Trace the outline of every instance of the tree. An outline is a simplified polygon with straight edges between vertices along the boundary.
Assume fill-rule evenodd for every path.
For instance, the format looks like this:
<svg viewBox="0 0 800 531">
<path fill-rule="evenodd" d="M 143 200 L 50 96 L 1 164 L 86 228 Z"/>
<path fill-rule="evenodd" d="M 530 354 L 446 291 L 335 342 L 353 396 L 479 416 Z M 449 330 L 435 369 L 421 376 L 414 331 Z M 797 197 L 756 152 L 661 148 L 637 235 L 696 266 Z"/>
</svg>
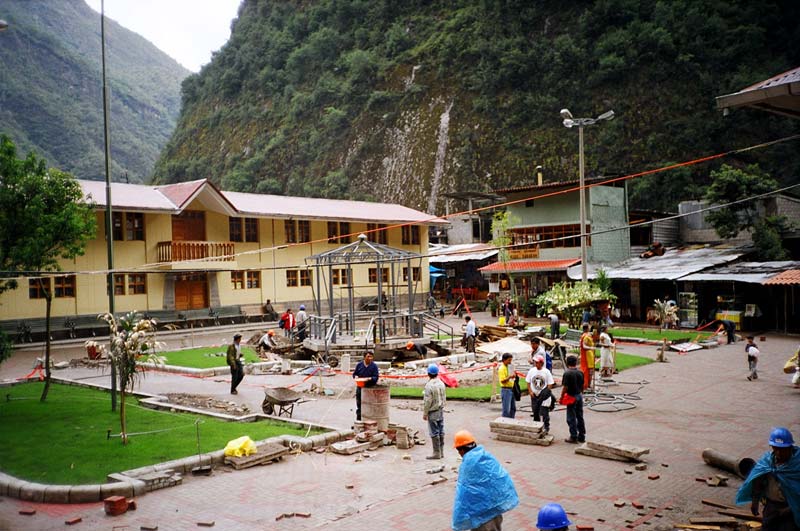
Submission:
<svg viewBox="0 0 800 531">
<path fill-rule="evenodd" d="M 780 260 L 788 255 L 781 242 L 780 233 L 788 229 L 785 217 L 775 216 L 762 219 L 759 210 L 763 209 L 764 199 L 741 202 L 711 212 L 705 217 L 722 239 L 735 238 L 741 231 L 750 230 L 759 258 L 763 260 Z M 712 183 L 706 191 L 705 200 L 711 204 L 723 204 L 737 201 L 769 192 L 778 188 L 778 184 L 756 165 L 747 166 L 744 170 L 724 165 L 719 169 L 711 173 Z"/>
<path fill-rule="evenodd" d="M 45 162 L 31 152 L 25 159 L 17 159 L 15 144 L 3 134 L 0 138 L 0 269 L 4 275 L 0 280 L 0 293 L 18 288 L 18 277 L 36 277 L 46 302 L 45 386 L 40 400 L 46 400 L 50 383 L 50 321 L 52 298 L 51 273 L 61 271 L 59 259 L 72 259 L 83 254 L 87 241 L 95 235 L 96 221 L 92 206 L 83 201 L 83 192 L 77 181 L 69 174 L 46 166 Z"/>
<path fill-rule="evenodd" d="M 510 234 L 509 227 L 512 222 L 512 220 L 507 211 L 497 211 L 494 215 L 491 228 L 493 236 L 492 243 L 498 250 L 498 259 L 502 264 L 510 285 L 512 300 L 516 301 L 516 292 L 513 278 L 508 268 L 508 264 L 510 257 L 508 247 L 512 241 Z"/>
<path fill-rule="evenodd" d="M 121 439 L 123 444 L 127 444 L 126 414 L 126 393 L 132 390 L 139 374 L 137 360 L 142 356 L 148 356 L 151 361 L 160 362 L 154 353 L 159 345 L 156 340 L 156 322 L 151 319 L 140 318 L 136 312 L 131 312 L 117 320 L 112 314 L 107 313 L 98 317 L 108 323 L 111 339 L 111 350 L 109 354 L 112 363 L 117 369 L 120 397 L 120 413 Z M 103 350 L 104 346 L 96 345 Z"/>
</svg>

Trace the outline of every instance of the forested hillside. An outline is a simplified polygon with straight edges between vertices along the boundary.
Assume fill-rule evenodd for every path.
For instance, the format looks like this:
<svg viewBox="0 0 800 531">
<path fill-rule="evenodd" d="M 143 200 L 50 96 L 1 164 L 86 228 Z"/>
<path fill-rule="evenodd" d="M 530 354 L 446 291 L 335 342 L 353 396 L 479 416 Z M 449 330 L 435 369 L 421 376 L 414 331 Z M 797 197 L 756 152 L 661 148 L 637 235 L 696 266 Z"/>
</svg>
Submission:
<svg viewBox="0 0 800 531">
<path fill-rule="evenodd" d="M 0 17 L 8 22 L 9 28 L 0 34 L 0 132 L 9 134 L 22 154 L 33 149 L 51 165 L 70 172 L 80 178 L 99 179 L 104 178 L 100 26 L 100 16 L 81 0 L 3 0 L 0 4 Z M 109 80 L 113 179 L 141 182 L 150 178 L 155 161 L 173 130 L 179 111 L 181 82 L 189 72 L 146 40 L 107 19 L 106 30 L 107 54 L 107 76 Z"/>
<path fill-rule="evenodd" d="M 200 73 L 187 78 L 182 85 L 182 108 L 178 126 L 157 164 L 155 179 L 162 183 L 208 177 L 230 190 L 328 197 L 370 198 L 442 213 L 444 192 L 491 189 L 533 182 L 533 167 L 542 165 L 547 182 L 577 177 L 577 130 L 563 128 L 558 110 L 567 106 L 575 116 L 594 116 L 613 108 L 617 118 L 586 130 L 587 175 L 608 175 L 639 171 L 770 140 L 800 131 L 800 121 L 742 109 L 725 118 L 715 109 L 715 99 L 800 64 L 800 3 L 793 1 L 710 0 L 706 1 L 605 0 L 593 2 L 366 0 L 321 0 L 313 2 L 245 0 L 228 43 Z M 677 200 L 694 196 L 707 182 L 712 163 L 632 182 L 632 205 L 673 211 Z M 796 141 L 726 159 L 729 164 L 757 162 L 780 182 L 798 181 L 800 145 Z"/>
</svg>

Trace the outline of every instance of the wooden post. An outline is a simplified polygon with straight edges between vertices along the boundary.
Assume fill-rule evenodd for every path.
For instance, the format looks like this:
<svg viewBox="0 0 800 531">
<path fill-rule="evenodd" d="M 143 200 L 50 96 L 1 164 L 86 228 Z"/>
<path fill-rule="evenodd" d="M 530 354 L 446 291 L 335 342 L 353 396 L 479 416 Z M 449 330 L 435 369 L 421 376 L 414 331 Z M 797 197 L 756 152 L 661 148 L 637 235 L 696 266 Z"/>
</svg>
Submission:
<svg viewBox="0 0 800 531">
<path fill-rule="evenodd" d="M 497 391 L 498 379 L 497 368 L 498 366 L 496 362 L 492 367 L 492 381 L 491 402 L 497 402 Z"/>
</svg>

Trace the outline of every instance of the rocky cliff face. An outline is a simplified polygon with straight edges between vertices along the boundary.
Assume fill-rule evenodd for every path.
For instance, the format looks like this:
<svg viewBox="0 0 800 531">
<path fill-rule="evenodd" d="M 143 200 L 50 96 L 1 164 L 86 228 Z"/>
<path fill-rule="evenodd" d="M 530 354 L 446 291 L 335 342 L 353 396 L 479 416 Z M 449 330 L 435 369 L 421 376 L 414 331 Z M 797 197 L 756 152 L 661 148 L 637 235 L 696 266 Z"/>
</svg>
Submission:
<svg viewBox="0 0 800 531">
<path fill-rule="evenodd" d="M 445 211 L 445 192 L 481 191 L 534 182 L 534 167 L 544 166 L 545 182 L 577 177 L 577 130 L 563 128 L 558 110 L 568 106 L 576 116 L 594 116 L 613 108 L 618 118 L 586 130 L 587 175 L 623 174 L 743 146 L 799 131 L 798 122 L 743 110 L 734 119 L 724 118 L 715 110 L 714 97 L 740 88 L 800 63 L 797 24 L 800 8 L 789 1 L 752 8 L 747 2 L 717 3 L 622 1 L 564 4 L 467 0 L 455 2 L 328 0 L 310 3 L 282 1 L 244 0 L 230 40 L 207 67 L 183 83 L 183 104 L 178 126 L 156 166 L 156 183 L 210 178 L 226 189 L 297 195 L 367 199 L 396 202 L 434 213 Z M 675 178 L 661 175 L 631 184 L 633 200 L 637 207 L 667 209 L 702 189 L 711 166 L 696 166 Z M 794 179 L 800 169 L 800 161 L 785 157 L 792 147 L 784 146 L 771 151 L 753 152 L 740 160 L 760 163 L 780 180 Z M 451 211 L 466 205 L 450 204 Z"/>
<path fill-rule="evenodd" d="M 73 173 L 77 178 L 104 179 L 104 159 L 100 35 L 100 16 L 81 0 L 4 0 L 0 6 L 0 16 L 10 24 L 0 37 L 0 132 L 8 134 L 23 153 L 32 150 L 45 158 L 48 164 Z M 180 106 L 180 83 L 189 72 L 143 38 L 107 19 L 106 30 L 107 56 L 107 76 L 110 92 L 110 130 L 112 146 L 113 179 L 140 182 L 150 178 L 156 158 L 174 129 Z"/>
</svg>

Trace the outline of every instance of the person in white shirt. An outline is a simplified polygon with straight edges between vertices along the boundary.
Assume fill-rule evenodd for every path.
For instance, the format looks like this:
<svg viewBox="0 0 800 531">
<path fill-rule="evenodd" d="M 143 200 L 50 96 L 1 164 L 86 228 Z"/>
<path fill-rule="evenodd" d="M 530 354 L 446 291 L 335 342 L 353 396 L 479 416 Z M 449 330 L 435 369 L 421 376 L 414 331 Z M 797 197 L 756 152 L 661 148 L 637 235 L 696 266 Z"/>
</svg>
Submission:
<svg viewBox="0 0 800 531">
<path fill-rule="evenodd" d="M 307 325 L 308 315 L 305 310 L 305 305 L 301 304 L 298 312 L 296 316 L 297 332 L 297 337 L 300 342 L 304 341 L 307 335 Z"/>
<path fill-rule="evenodd" d="M 552 374 L 548 369 L 544 368 L 545 358 L 541 355 L 535 355 L 534 360 L 535 366 L 530 369 L 525 378 L 528 385 L 528 393 L 531 399 L 533 414 L 533 418 L 535 422 L 543 421 L 543 434 L 549 433 L 550 421 L 549 414 L 553 399 L 551 388 L 554 386 L 554 380 Z"/>
<path fill-rule="evenodd" d="M 605 325 L 600 328 L 600 334 L 598 343 L 601 348 L 601 355 L 600 364 L 602 377 L 609 377 L 613 375 L 614 367 L 614 361 L 612 348 L 613 346 Z"/>
<path fill-rule="evenodd" d="M 475 353 L 476 326 L 474 322 L 469 315 L 465 317 L 466 325 L 464 339 L 465 337 L 466 348 L 467 352 Z"/>
</svg>

